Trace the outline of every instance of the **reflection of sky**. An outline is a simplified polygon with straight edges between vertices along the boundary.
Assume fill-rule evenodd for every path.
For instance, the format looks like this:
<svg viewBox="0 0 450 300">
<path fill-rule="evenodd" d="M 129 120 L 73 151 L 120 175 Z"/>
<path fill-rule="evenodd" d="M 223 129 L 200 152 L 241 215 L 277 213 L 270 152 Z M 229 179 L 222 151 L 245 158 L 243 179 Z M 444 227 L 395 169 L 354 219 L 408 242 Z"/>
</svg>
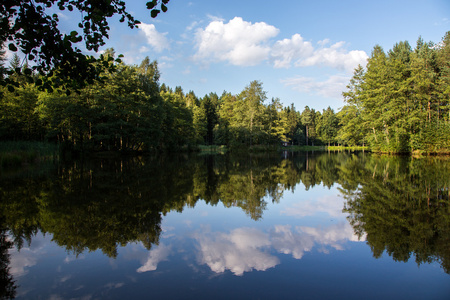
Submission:
<svg viewBox="0 0 450 300">
<path fill-rule="evenodd" d="M 347 241 L 358 241 L 350 225 L 345 221 L 345 217 L 342 213 L 343 199 L 336 195 L 336 190 L 320 189 L 309 189 L 308 194 L 315 194 L 316 198 L 304 198 L 301 192 L 292 193 L 297 197 L 286 197 L 279 203 L 269 203 L 267 213 L 263 218 L 264 222 L 250 220 L 240 208 L 225 208 L 220 204 L 214 207 L 200 202 L 193 208 L 186 208 L 182 214 L 172 213 L 167 214 L 162 222 L 163 232 L 160 245 L 154 245 L 149 252 L 142 245 L 129 244 L 123 252 L 123 256 L 129 261 L 139 261 L 140 265 L 135 269 L 138 274 L 157 270 L 160 263 L 169 260 L 183 251 L 178 244 L 192 244 L 195 253 L 191 253 L 190 260 L 206 266 L 215 273 L 222 273 L 228 270 L 240 276 L 253 270 L 264 271 L 280 264 L 280 259 L 276 253 L 290 255 L 296 259 L 301 259 L 305 253 L 312 251 L 315 247 L 320 251 L 325 253 L 330 249 L 343 250 Z M 16 277 L 26 275 L 30 269 L 38 263 L 39 257 L 48 255 L 50 238 L 39 235 L 34 238 L 30 247 L 24 247 L 19 253 L 13 253 L 11 260 L 11 273 Z M 300 221 L 306 217 L 315 217 L 325 215 L 338 221 L 332 224 L 328 223 L 315 226 L 306 226 Z M 63 260 L 64 264 L 79 262 L 89 254 L 85 253 L 77 257 L 65 253 Z M 70 281 L 72 275 L 66 275 L 60 278 L 60 282 Z M 110 268 L 118 269 L 116 261 L 110 261 Z M 190 241 L 180 243 L 182 239 Z"/>
<path fill-rule="evenodd" d="M 358 240 L 342 212 L 343 200 L 335 190 L 318 187 L 306 191 L 297 189 L 294 193 L 286 192 L 284 198 L 278 203 L 273 204 L 269 201 L 262 219 L 254 222 L 238 206 L 228 209 L 219 204 L 215 206 L 210 206 L 201 201 L 197 203 L 195 208 L 186 208 L 181 214 L 177 212 L 169 213 L 163 217 L 162 227 L 163 231 L 158 245 L 153 245 L 149 251 L 140 243 L 131 243 L 124 247 L 119 247 L 117 259 L 106 258 L 99 250 L 92 253 L 86 252 L 76 258 L 53 243 L 50 236 L 37 235 L 29 247 L 25 247 L 19 252 L 11 251 L 11 272 L 19 282 L 18 298 L 39 295 L 47 299 L 65 299 L 126 298 L 131 289 L 152 291 L 170 288 L 170 284 L 175 278 L 179 281 L 189 281 L 191 286 L 197 284 L 195 278 L 208 282 L 214 278 L 226 278 L 230 276 L 243 282 L 253 275 L 266 275 L 270 278 L 281 269 L 291 268 L 293 277 L 298 276 L 301 281 L 302 270 L 310 265 L 315 270 L 329 269 L 317 257 L 328 257 L 322 261 L 335 261 L 336 272 L 346 272 L 346 268 L 356 273 L 361 271 L 359 266 L 368 262 L 373 263 L 372 254 Z M 367 258 L 363 260 L 354 255 L 354 248 L 365 249 Z M 343 257 L 350 257 L 344 264 L 338 260 Z M 282 283 L 269 279 L 275 285 Z M 382 267 L 377 276 L 386 270 Z M 397 276 L 401 270 L 393 275 Z"/>
<path fill-rule="evenodd" d="M 223 232 L 211 231 L 209 226 L 202 226 L 191 235 L 197 247 L 195 255 L 197 262 L 202 265 L 207 265 L 214 273 L 222 273 L 228 270 L 234 274 L 240 276 L 253 270 L 264 271 L 281 263 L 276 253 L 292 255 L 295 259 L 301 259 L 306 252 L 312 251 L 314 247 L 318 247 L 321 252 L 327 253 L 329 247 L 338 250 L 344 250 L 346 241 L 359 241 L 354 234 L 352 227 L 347 223 L 343 222 L 323 228 L 284 225 L 276 225 L 268 233 L 256 228 L 243 227 L 236 228 L 229 232 Z M 138 273 L 156 270 L 159 262 L 168 260 L 175 245 L 169 246 L 163 243 L 150 251 L 146 260 L 138 259 L 144 264 L 137 269 Z M 135 253 L 133 258 L 138 258 Z"/>
<path fill-rule="evenodd" d="M 282 211 L 282 214 L 289 216 L 301 217 L 312 216 L 319 214 L 326 214 L 331 217 L 338 218 L 346 217 L 342 215 L 342 210 L 344 202 L 343 198 L 341 198 L 335 195 L 325 195 L 317 198 L 309 198 L 303 201 L 298 202 L 289 207 Z"/>
<path fill-rule="evenodd" d="M 137 272 L 140 273 L 149 271 L 153 271 L 157 269 L 158 263 L 167 259 L 170 254 L 171 250 L 171 247 L 162 243 L 156 248 L 154 248 L 149 251 L 148 256 L 144 263 L 141 267 L 137 269 Z"/>
<path fill-rule="evenodd" d="M 44 237 L 42 234 L 38 234 L 32 239 L 32 243 L 28 246 L 25 241 L 24 247 L 18 252 L 10 250 L 11 255 L 10 262 L 10 272 L 15 278 L 20 277 L 26 275 L 31 267 L 35 266 L 38 262 L 40 256 L 45 255 L 48 251 L 47 246 L 50 242 L 50 239 L 48 237 Z"/>
<path fill-rule="evenodd" d="M 243 275 L 243 273 L 253 270 L 264 271 L 279 264 L 279 259 L 275 256 L 269 254 L 266 250 L 270 245 L 269 236 L 261 231 L 254 228 L 238 228 L 229 233 L 215 232 L 197 232 L 194 237 L 198 243 L 198 259 L 200 264 L 206 264 L 214 273 L 222 273 L 226 270 L 229 270 L 236 275 Z"/>
</svg>

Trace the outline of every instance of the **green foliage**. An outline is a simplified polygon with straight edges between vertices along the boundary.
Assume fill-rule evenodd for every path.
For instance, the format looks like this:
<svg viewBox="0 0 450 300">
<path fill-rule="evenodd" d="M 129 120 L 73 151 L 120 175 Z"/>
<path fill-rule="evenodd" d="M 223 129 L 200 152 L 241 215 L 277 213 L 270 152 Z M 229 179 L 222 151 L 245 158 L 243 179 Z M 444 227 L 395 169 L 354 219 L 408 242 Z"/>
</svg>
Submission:
<svg viewBox="0 0 450 300">
<path fill-rule="evenodd" d="M 100 46 L 104 45 L 106 40 L 109 36 L 108 18 L 118 15 L 121 22 L 127 21 L 127 25 L 131 28 L 137 27 L 140 22 L 127 12 L 125 2 L 117 0 L 108 1 L 86 0 L 51 0 L 29 1 L 4 1 L 0 7 L 0 45 L 5 45 L 13 52 L 21 51 L 25 56 L 27 60 L 34 62 L 32 70 L 46 76 L 40 84 L 44 89 L 52 89 L 61 85 L 67 87 L 76 89 L 97 78 L 102 68 L 95 63 L 99 61 L 91 56 L 87 58 L 76 45 L 84 40 L 86 49 L 97 52 Z M 82 17 L 76 29 L 67 34 L 62 33 L 58 26 L 59 18 L 57 13 L 52 13 L 58 9 L 62 11 L 66 9 L 70 11 L 77 10 Z M 151 17 L 156 17 L 160 11 L 158 5 L 163 12 L 167 11 L 168 0 L 159 1 L 155 0 L 147 3 L 147 7 L 151 12 Z M 60 79 L 59 83 L 47 81 L 55 71 Z M 8 85 L 12 87 L 12 82 L 8 79 L 0 78 L 1 85 Z M 9 72 L 10 76 L 14 70 Z"/>
<path fill-rule="evenodd" d="M 50 143 L 17 141 L 17 142 L 9 141 L 11 142 L 0 142 L 0 167 L 16 167 L 21 165 L 30 164 L 37 162 L 47 161 L 45 160 L 55 161 L 59 158 L 59 150 L 57 146 Z"/>
<path fill-rule="evenodd" d="M 416 47 L 413 51 L 408 42 L 399 42 L 386 54 L 380 46 L 375 46 L 365 70 L 361 67 L 357 68 L 352 79 L 347 87 L 348 91 L 343 94 L 346 104 L 339 113 L 341 128 L 337 138 L 347 145 L 364 145 L 367 141 L 372 151 L 395 153 L 405 153 L 417 151 L 432 153 L 448 152 L 448 146 L 450 122 L 450 103 L 447 91 L 449 87 L 448 74 L 448 63 L 443 57 L 448 57 L 450 43 L 447 34 L 442 43 L 437 45 L 426 43 L 419 37 Z"/>
</svg>

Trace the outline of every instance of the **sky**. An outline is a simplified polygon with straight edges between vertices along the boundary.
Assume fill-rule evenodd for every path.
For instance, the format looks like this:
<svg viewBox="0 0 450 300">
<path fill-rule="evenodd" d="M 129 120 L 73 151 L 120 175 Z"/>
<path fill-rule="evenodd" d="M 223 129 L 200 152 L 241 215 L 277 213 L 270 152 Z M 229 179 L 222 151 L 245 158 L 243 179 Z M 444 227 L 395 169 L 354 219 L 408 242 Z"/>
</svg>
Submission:
<svg viewBox="0 0 450 300">
<path fill-rule="evenodd" d="M 292 103 L 300 112 L 306 105 L 317 110 L 322 110 L 329 106 L 337 111 L 345 104 L 341 95 L 358 64 L 365 65 L 374 46 L 378 44 L 387 52 L 395 43 L 407 40 L 414 49 L 418 37 L 438 44 L 450 27 L 450 0 L 319 0 L 315 1 L 291 0 L 280 1 L 232 0 L 225 1 L 213 0 L 170 0 L 167 12 L 152 20 L 143 0 L 127 0 L 127 10 L 142 23 L 138 29 L 130 29 L 116 17 L 110 19 L 110 38 L 101 50 L 111 47 L 123 55 L 126 64 L 138 64 L 147 56 L 152 60 L 158 60 L 161 76 L 160 82 L 172 87 L 181 86 L 184 92 L 193 91 L 199 98 L 213 91 L 220 96 L 225 91 L 235 94 L 239 93 L 254 80 L 261 81 L 268 97 L 267 103 L 273 98 L 278 98 L 286 107 Z M 59 12 L 61 29 L 69 32 L 75 29 L 80 17 L 79 13 L 68 14 L 68 10 Z"/>
</svg>

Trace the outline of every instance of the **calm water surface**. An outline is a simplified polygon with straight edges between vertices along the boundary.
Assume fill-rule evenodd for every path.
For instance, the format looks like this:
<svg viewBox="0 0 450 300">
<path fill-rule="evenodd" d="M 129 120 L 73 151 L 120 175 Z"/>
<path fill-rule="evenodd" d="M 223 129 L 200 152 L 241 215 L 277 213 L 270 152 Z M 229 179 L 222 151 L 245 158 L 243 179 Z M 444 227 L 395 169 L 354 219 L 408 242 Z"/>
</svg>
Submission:
<svg viewBox="0 0 450 300">
<path fill-rule="evenodd" d="M 382 157 L 360 153 L 291 153 L 274 155 L 216 156 L 201 156 L 197 155 L 119 160 L 103 159 L 60 163 L 19 170 L 3 170 L 1 174 L 1 296 L 25 299 L 450 299 L 450 160 L 445 158 Z"/>
</svg>

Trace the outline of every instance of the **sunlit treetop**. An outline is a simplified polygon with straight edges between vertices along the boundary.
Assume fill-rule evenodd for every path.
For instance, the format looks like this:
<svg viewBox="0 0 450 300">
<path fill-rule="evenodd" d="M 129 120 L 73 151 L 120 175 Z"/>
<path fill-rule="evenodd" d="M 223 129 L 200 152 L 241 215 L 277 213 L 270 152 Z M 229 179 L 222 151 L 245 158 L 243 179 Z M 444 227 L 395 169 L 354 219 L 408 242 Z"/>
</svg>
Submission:
<svg viewBox="0 0 450 300">
<path fill-rule="evenodd" d="M 53 75 L 51 70 L 58 70 L 58 75 L 65 86 L 82 86 L 85 81 L 93 80 L 98 76 L 99 70 L 94 65 L 96 59 L 87 56 L 75 45 L 83 41 L 87 50 L 98 51 L 101 46 L 105 45 L 105 39 L 109 38 L 109 31 L 108 18 L 116 15 L 120 16 L 120 22 L 126 22 L 129 28 L 133 28 L 140 24 L 126 9 L 126 2 L 117 0 L 2 0 L 0 6 L 0 43 L 5 47 L 14 52 L 21 51 L 32 68 L 26 71 L 29 75 L 34 71 L 42 75 Z M 58 27 L 59 18 L 57 13 L 52 13 L 55 9 L 73 11 L 78 11 L 81 15 L 78 27 L 67 34 L 62 34 Z M 150 16 L 154 18 L 162 11 L 166 13 L 169 0 L 154 0 L 146 3 L 146 7 L 150 12 Z M 7 79 L 0 81 L 2 85 L 10 84 Z"/>
</svg>

